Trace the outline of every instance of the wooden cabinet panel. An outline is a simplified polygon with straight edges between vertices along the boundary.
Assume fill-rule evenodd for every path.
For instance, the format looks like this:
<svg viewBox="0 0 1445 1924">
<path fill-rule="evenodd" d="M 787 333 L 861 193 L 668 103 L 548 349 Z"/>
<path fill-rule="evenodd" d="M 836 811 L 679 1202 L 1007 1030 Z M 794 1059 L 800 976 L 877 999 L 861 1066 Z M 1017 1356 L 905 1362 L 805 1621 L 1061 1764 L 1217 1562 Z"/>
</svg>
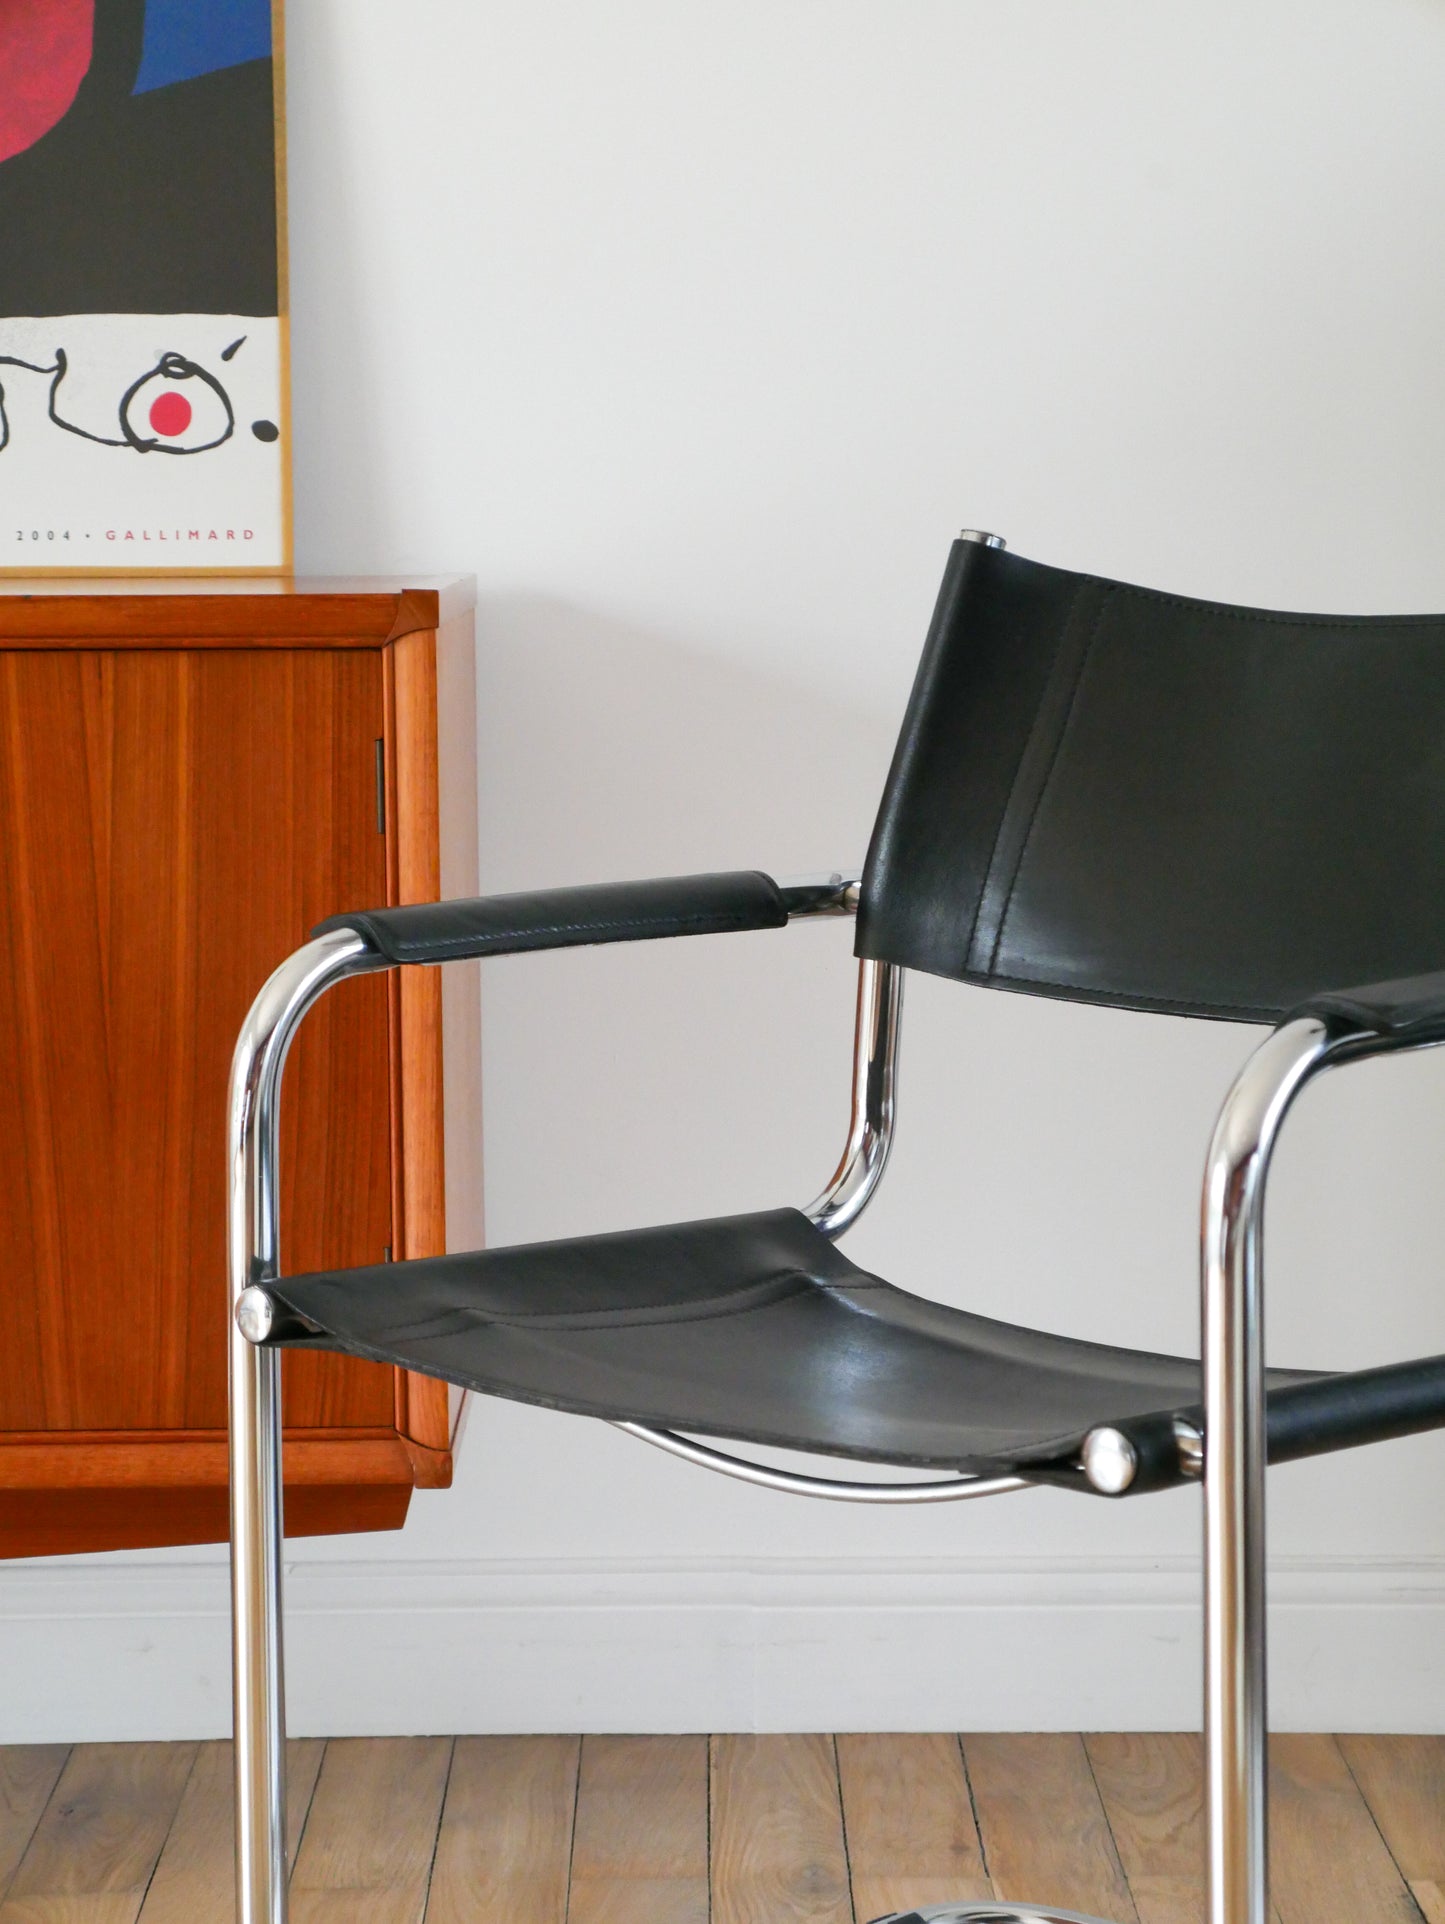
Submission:
<svg viewBox="0 0 1445 1924">
<path fill-rule="evenodd" d="M 0 600 L 0 1233 L 8 1258 L 0 1315 L 0 1555 L 225 1535 L 225 1087 L 235 1034 L 262 980 L 320 918 L 344 908 L 399 899 L 397 780 L 410 788 L 410 836 L 436 840 L 435 769 L 425 771 L 425 718 L 409 715 L 411 748 L 398 755 L 396 671 L 387 642 L 225 645 L 217 615 L 146 648 L 137 634 L 90 649 L 50 640 L 28 648 L 4 632 L 14 604 Z M 439 1217 L 408 1240 L 404 1196 L 441 1194 L 440 1110 L 420 1116 L 406 1091 L 440 1084 L 440 1014 L 425 997 L 409 1019 L 386 976 L 342 983 L 306 1021 L 287 1070 L 283 1111 L 283 1269 L 361 1264 L 445 1234 Z M 413 1483 L 450 1478 L 445 1389 L 337 1357 L 292 1353 L 283 1367 L 292 1530 L 399 1524 Z M 391 806 L 378 822 L 377 743 L 385 739 Z M 98 597 L 113 632 L 122 595 Z M 407 635 L 425 657 L 435 632 Z"/>
<path fill-rule="evenodd" d="M 20 1101 L 0 1111 L 0 1232 L 8 1249 L 27 1251 L 3 1296 L 6 1426 L 25 1431 L 224 1428 L 227 1386 L 215 1327 L 226 1312 L 223 1106 L 216 1100 L 239 1026 L 258 986 L 315 921 L 342 903 L 386 898 L 384 843 L 376 822 L 374 742 L 382 735 L 382 662 L 377 652 L 171 652 L 0 654 L 0 846 L 6 850 L 0 897 L 8 953 L 0 967 L 0 1030 L 8 1031 Z M 289 1264 L 296 1268 L 380 1260 L 391 1241 L 387 989 L 377 977 L 343 985 L 301 1034 L 290 1074 L 283 1155 Z M 302 1425 L 381 1425 L 392 1416 L 390 1371 L 308 1355 L 287 1371 L 287 1419 Z"/>
</svg>

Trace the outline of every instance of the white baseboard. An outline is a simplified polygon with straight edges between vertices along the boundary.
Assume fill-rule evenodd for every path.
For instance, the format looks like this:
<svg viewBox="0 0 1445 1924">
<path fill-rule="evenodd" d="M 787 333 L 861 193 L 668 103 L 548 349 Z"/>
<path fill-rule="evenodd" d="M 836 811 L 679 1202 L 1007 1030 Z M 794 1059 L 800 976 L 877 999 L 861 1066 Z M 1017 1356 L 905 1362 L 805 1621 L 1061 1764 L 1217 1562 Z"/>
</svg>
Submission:
<svg viewBox="0 0 1445 1924">
<path fill-rule="evenodd" d="M 877 1564 L 821 1562 L 568 1562 L 294 1563 L 288 1579 L 287 1646 L 293 1735 L 606 1730 L 1188 1728 L 1199 1722 L 1199 1571 L 1192 1561 L 1091 1560 Z M 230 1720 L 225 1568 L 214 1563 L 105 1566 L 16 1565 L 0 1572 L 0 1742 L 185 1738 L 226 1734 Z M 1445 1561 L 1279 1560 L 1271 1574 L 1271 1705 L 1276 1728 L 1445 1730 Z"/>
</svg>

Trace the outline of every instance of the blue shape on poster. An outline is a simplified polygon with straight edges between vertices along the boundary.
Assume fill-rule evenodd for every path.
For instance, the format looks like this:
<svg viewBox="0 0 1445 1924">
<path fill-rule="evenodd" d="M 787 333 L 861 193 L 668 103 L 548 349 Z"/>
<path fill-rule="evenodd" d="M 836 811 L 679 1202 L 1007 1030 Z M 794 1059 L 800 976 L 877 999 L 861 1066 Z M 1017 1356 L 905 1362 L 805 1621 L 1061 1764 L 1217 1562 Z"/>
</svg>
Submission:
<svg viewBox="0 0 1445 1924">
<path fill-rule="evenodd" d="M 133 91 L 138 94 L 271 55 L 272 47 L 270 0 L 146 0 L 141 64 Z"/>
</svg>

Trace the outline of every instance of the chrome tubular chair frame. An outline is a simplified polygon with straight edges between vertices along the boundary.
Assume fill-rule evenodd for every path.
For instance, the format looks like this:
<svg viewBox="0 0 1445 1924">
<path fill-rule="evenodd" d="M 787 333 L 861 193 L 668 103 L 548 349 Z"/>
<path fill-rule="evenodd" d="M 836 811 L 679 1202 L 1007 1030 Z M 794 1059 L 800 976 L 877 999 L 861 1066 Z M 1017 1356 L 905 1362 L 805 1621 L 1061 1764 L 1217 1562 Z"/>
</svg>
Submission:
<svg viewBox="0 0 1445 1924">
<path fill-rule="evenodd" d="M 1391 1050 L 1431 1045 L 1387 1036 L 1333 1035 L 1323 1022 L 1307 1017 L 1275 1029 L 1246 1063 L 1220 1111 L 1207 1162 L 1202 1205 L 1202 1328 L 1206 1444 L 1184 1427 L 1177 1433 L 1182 1464 L 1204 1483 L 1206 1652 L 1204 1715 L 1208 1814 L 1208 1924 L 1267 1924 L 1263 1297 L 1262 1228 L 1267 1173 L 1280 1128 L 1295 1097 L 1323 1068 Z M 229 1190 L 232 1575 L 238 1924 L 287 1924 L 281 1550 L 283 1536 L 279 1353 L 262 1346 L 271 1333 L 272 1299 L 251 1286 L 279 1276 L 279 1126 L 281 1081 L 288 1049 L 301 1020 L 326 989 L 345 977 L 391 966 L 352 931 L 316 937 L 282 964 L 255 999 L 233 1060 L 228 1117 Z M 836 1236 L 858 1218 L 882 1175 L 893 1133 L 901 974 L 894 964 L 860 965 L 851 1126 L 839 1170 L 808 1213 L 825 1234 Z M 696 1463 L 759 1485 L 809 1496 L 899 1505 L 1003 1493 L 1032 1486 L 1021 1477 L 956 1477 L 925 1483 L 854 1483 L 775 1470 L 641 1424 L 616 1426 Z M 1026 1904 L 935 1906 L 923 1914 L 941 1924 L 1077 1924 L 1073 1914 Z M 857 906 L 856 881 L 836 875 L 784 888 L 791 918 L 846 914 Z M 1112 1447 L 1113 1432 L 1099 1432 L 1102 1490 L 1124 1488 L 1131 1470 Z"/>
<path fill-rule="evenodd" d="M 285 1924 L 287 1913 L 282 1548 L 284 1530 L 279 1352 L 263 1347 L 273 1328 L 273 1304 L 258 1286 L 280 1275 L 279 1138 L 281 1083 L 288 1051 L 301 1021 L 326 990 L 347 977 L 392 966 L 353 931 L 336 931 L 316 937 L 290 956 L 263 985 L 240 1032 L 232 1063 L 227 1122 L 228 1188 L 231 1553 L 237 1898 L 237 1924 Z M 860 963 L 853 1117 L 845 1153 L 834 1181 L 812 1209 L 835 1211 L 834 1236 L 856 1219 L 880 1180 L 891 1140 L 901 972 L 888 964 Z M 885 1502 L 940 1500 L 933 1493 L 981 1495 L 1024 1486 L 1019 1479 L 956 1479 L 920 1486 L 837 1484 L 754 1466 L 644 1426 L 620 1425 L 646 1441 L 767 1487 Z M 850 916 L 857 911 L 857 874 L 834 873 L 781 885 L 790 920 Z"/>
<path fill-rule="evenodd" d="M 1281 1125 L 1296 1096 L 1322 1070 L 1385 1053 L 1439 1045 L 1435 1041 L 1385 1035 L 1333 1034 L 1324 1022 L 1307 1016 L 1284 1023 L 1262 1042 L 1243 1068 L 1220 1111 L 1207 1158 L 1201 1213 L 1201 1311 L 1205 1422 L 1204 1473 L 1205 1541 L 1205 1729 L 1208 1893 L 1207 1924 L 1268 1924 L 1266 1738 L 1265 1468 L 1266 1454 L 1263 1336 L 1263 1231 L 1266 1179 Z M 1192 1453 L 1194 1438 L 1180 1436 L 1181 1457 Z"/>
<path fill-rule="evenodd" d="M 334 982 L 381 965 L 360 936 L 337 932 L 314 939 L 282 963 L 258 994 L 240 1034 L 233 1060 L 228 1108 L 229 1258 L 232 1311 L 229 1346 L 231 1546 L 236 1823 L 237 1917 L 241 1924 L 285 1924 L 287 1904 L 282 1578 L 283 1503 L 279 1352 L 257 1347 L 270 1325 L 245 1316 L 241 1307 L 250 1286 L 279 1275 L 279 1129 L 282 1074 L 292 1038 L 308 1010 Z"/>
<path fill-rule="evenodd" d="M 827 1238 L 836 1239 L 857 1221 L 881 1181 L 893 1143 L 898 1049 L 905 971 L 892 963 L 864 960 L 859 965 L 850 1127 L 841 1160 L 826 1190 L 804 1211 Z"/>
</svg>

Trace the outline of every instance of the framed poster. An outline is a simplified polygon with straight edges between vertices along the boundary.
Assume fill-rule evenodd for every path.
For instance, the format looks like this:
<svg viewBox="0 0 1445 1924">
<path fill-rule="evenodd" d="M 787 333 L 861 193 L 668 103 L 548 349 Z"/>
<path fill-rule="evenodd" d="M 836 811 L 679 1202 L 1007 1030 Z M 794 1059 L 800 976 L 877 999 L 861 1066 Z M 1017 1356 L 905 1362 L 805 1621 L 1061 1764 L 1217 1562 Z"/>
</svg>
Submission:
<svg viewBox="0 0 1445 1924">
<path fill-rule="evenodd" d="M 291 567 L 289 422 L 280 0 L 0 0 L 0 573 L 280 573 Z"/>
</svg>

